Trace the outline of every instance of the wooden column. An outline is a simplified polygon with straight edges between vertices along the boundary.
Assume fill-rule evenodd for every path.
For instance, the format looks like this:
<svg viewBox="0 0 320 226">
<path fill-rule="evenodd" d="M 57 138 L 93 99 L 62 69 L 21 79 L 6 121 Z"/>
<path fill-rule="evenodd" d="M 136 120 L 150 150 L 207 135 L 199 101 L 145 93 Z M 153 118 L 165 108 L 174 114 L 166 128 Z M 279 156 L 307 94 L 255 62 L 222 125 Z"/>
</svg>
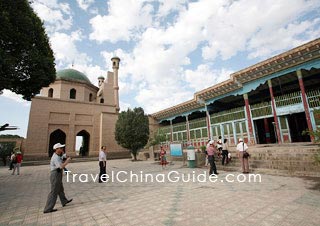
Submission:
<svg viewBox="0 0 320 226">
<path fill-rule="evenodd" d="M 299 82 L 299 84 L 302 96 L 302 100 L 304 107 L 306 117 L 308 128 L 309 131 L 313 131 L 311 120 L 310 114 L 309 107 L 306 94 L 305 91 L 304 84 L 302 76 L 302 72 L 301 70 L 297 70 L 297 75 Z M 312 136 L 310 136 L 312 142 L 314 141 L 314 137 Z"/>
<path fill-rule="evenodd" d="M 170 141 L 173 142 L 173 127 L 172 120 L 170 120 L 170 134 L 171 132 L 170 137 Z"/>
<path fill-rule="evenodd" d="M 275 102 L 272 88 L 272 84 L 271 80 L 268 80 L 269 92 L 270 92 L 271 102 L 273 113 L 274 119 L 276 130 L 276 134 L 278 143 L 280 144 L 281 142 L 281 138 L 278 119 L 276 112 Z"/>
<path fill-rule="evenodd" d="M 186 117 L 186 123 L 187 137 L 187 141 L 189 144 L 190 140 L 190 130 L 189 125 L 188 116 L 184 116 Z"/>
<path fill-rule="evenodd" d="M 211 133 L 211 123 L 210 114 L 208 110 L 207 105 L 205 105 L 206 113 L 206 119 L 207 129 L 208 139 L 212 140 Z"/>
<path fill-rule="evenodd" d="M 251 114 L 249 103 L 248 96 L 247 94 L 243 94 L 244 99 L 245 103 L 246 112 L 248 124 L 249 140 L 251 144 L 254 144 L 255 143 L 254 139 L 253 130 Z"/>
</svg>

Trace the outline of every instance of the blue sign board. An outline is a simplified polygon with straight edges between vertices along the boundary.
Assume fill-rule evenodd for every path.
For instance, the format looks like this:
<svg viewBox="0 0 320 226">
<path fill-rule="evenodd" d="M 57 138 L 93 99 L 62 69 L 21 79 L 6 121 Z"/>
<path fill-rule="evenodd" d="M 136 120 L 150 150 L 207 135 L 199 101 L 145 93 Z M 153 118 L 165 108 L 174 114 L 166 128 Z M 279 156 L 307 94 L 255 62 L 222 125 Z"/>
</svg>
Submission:
<svg viewBox="0 0 320 226">
<path fill-rule="evenodd" d="M 170 144 L 170 155 L 173 156 L 182 156 L 182 144 Z"/>
</svg>

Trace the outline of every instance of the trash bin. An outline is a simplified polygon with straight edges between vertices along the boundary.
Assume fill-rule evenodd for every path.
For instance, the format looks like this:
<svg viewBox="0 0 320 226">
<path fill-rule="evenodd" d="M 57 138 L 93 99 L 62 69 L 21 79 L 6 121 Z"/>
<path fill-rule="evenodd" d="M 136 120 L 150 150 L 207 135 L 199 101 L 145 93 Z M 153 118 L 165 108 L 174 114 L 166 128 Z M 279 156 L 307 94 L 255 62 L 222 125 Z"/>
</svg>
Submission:
<svg viewBox="0 0 320 226">
<path fill-rule="evenodd" d="M 189 168 L 195 168 L 195 148 L 191 145 L 187 147 L 187 156 L 188 164 Z"/>
</svg>

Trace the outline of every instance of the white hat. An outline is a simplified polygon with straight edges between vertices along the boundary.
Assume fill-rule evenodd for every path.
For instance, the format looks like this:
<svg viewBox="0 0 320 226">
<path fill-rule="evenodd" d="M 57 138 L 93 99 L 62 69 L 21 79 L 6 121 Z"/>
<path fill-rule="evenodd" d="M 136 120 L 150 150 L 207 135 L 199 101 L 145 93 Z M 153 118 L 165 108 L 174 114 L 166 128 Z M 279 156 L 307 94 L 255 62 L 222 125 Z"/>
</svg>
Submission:
<svg viewBox="0 0 320 226">
<path fill-rule="evenodd" d="M 59 143 L 56 143 L 53 147 L 54 151 L 55 150 L 58 148 L 61 148 L 66 146 Z"/>
<path fill-rule="evenodd" d="M 214 141 L 212 140 L 208 143 L 210 144 L 214 144 Z"/>
<path fill-rule="evenodd" d="M 243 142 L 243 139 L 241 138 L 239 138 L 239 142 Z"/>
</svg>

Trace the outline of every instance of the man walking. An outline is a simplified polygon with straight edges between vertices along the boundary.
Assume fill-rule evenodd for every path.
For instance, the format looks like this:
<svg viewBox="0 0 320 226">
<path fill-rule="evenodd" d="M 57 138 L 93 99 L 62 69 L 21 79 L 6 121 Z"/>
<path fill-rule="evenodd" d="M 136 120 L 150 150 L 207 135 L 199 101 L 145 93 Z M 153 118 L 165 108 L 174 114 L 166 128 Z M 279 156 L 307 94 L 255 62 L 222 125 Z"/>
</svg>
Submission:
<svg viewBox="0 0 320 226">
<path fill-rule="evenodd" d="M 207 149 L 208 160 L 210 164 L 210 168 L 209 175 L 216 174 L 214 175 L 218 175 L 217 168 L 216 169 L 214 154 L 216 150 L 216 147 L 214 145 L 214 141 L 210 141 L 209 143 L 209 147 Z"/>
<path fill-rule="evenodd" d="M 100 151 L 99 152 L 99 165 L 100 169 L 99 178 L 99 183 L 105 182 L 100 178 L 106 174 L 106 146 L 102 146 Z"/>
<path fill-rule="evenodd" d="M 71 158 L 69 157 L 66 159 L 64 163 L 62 163 L 61 155 L 63 154 L 63 148 L 66 146 L 59 143 L 58 143 L 53 146 L 54 152 L 50 162 L 50 170 L 51 168 L 50 176 L 51 190 L 48 196 L 46 205 L 44 209 L 44 213 L 48 213 L 57 211 L 57 209 L 54 209 L 55 203 L 56 205 L 57 196 L 59 196 L 61 203 L 63 207 L 68 203 L 69 203 L 73 200 L 72 199 L 68 200 L 65 195 L 63 186 L 62 181 L 63 170 L 68 163 L 70 162 Z"/>
</svg>

